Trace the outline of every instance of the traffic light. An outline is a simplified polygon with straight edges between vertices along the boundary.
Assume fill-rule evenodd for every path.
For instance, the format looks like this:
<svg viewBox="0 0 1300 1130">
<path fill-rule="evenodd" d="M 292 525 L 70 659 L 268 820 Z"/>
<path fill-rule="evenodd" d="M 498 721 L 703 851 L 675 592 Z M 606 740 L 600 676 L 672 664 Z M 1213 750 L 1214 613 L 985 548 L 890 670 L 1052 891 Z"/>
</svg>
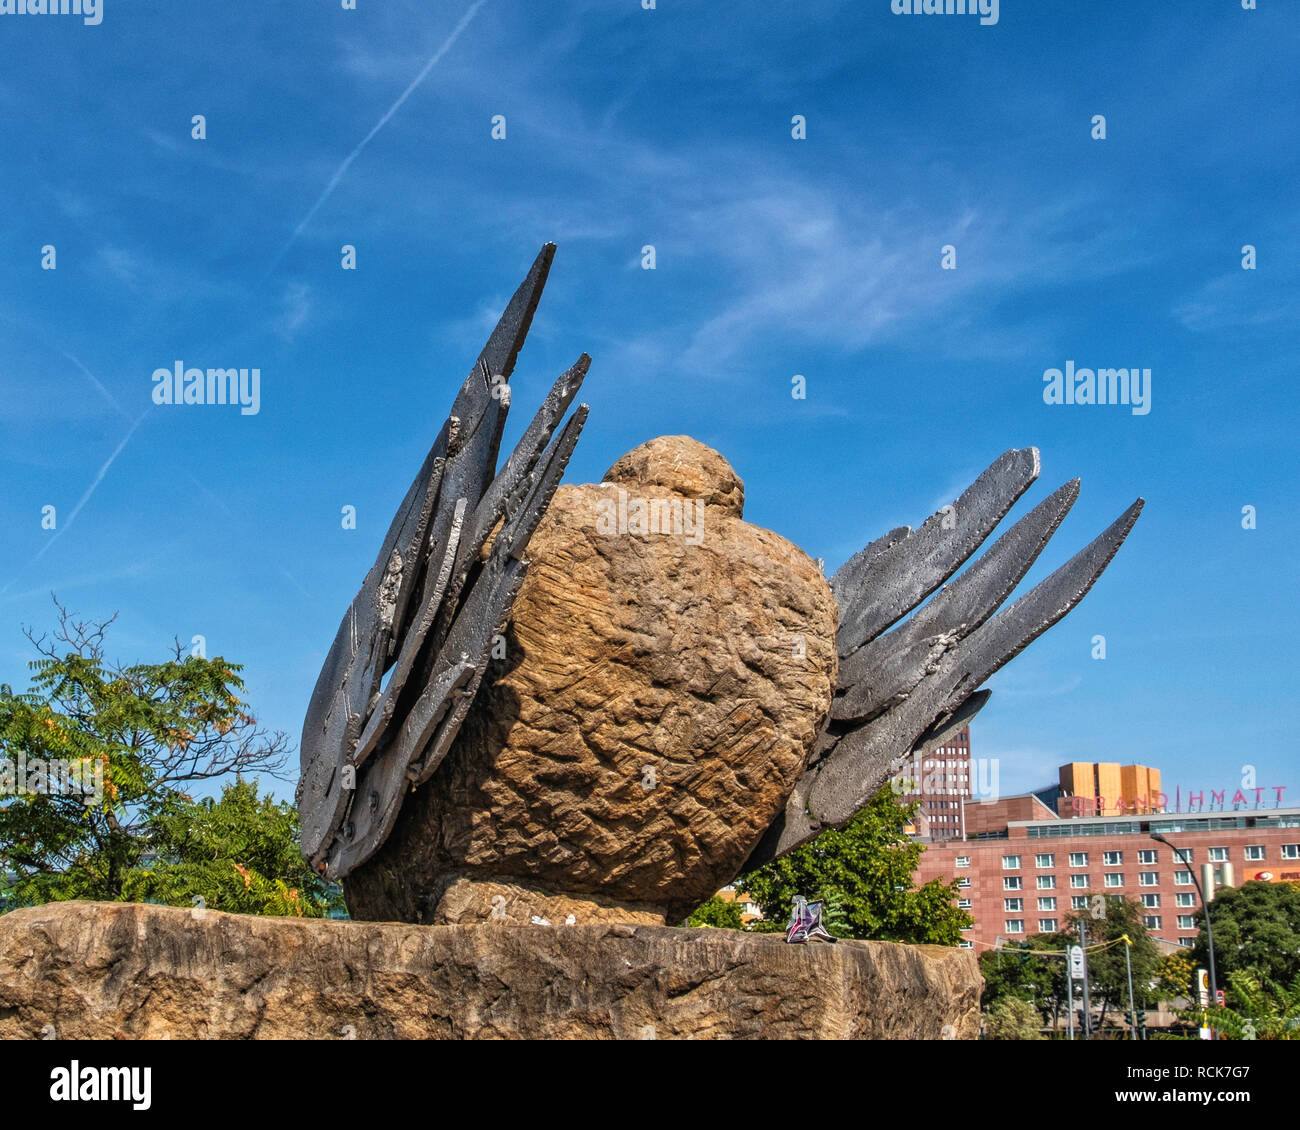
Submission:
<svg viewBox="0 0 1300 1130">
<path fill-rule="evenodd" d="M 1137 1012 L 1138 1039 L 1142 1040 L 1147 1040 L 1147 1022 L 1145 1009 Z"/>
</svg>

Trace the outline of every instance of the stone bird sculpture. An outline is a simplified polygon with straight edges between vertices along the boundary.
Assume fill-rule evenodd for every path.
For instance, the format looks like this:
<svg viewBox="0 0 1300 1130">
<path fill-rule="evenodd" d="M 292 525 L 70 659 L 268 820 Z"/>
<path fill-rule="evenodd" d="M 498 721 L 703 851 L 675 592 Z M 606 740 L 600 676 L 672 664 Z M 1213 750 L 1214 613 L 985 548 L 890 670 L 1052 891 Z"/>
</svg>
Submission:
<svg viewBox="0 0 1300 1130">
<path fill-rule="evenodd" d="M 829 581 L 806 554 L 778 535 L 743 522 L 744 484 L 722 456 L 686 436 L 652 439 L 616 461 L 599 485 L 557 486 L 588 412 L 584 404 L 561 426 L 591 362 L 585 353 L 557 380 L 505 465 L 496 467 L 513 369 L 555 253 L 544 247 L 465 381 L 325 659 L 304 723 L 299 801 L 303 852 L 324 874 L 342 880 L 353 917 L 421 922 L 674 922 L 741 872 L 847 822 L 911 755 L 965 725 L 990 697 L 979 685 L 1082 600 L 1122 544 L 1143 506 L 1140 498 L 1097 538 L 1027 594 L 1002 608 L 1069 511 L 1080 487 L 1073 479 L 1031 509 L 966 570 L 957 575 L 1039 475 L 1034 448 L 1006 451 L 951 505 L 915 529 L 896 528 L 852 557 Z"/>
</svg>

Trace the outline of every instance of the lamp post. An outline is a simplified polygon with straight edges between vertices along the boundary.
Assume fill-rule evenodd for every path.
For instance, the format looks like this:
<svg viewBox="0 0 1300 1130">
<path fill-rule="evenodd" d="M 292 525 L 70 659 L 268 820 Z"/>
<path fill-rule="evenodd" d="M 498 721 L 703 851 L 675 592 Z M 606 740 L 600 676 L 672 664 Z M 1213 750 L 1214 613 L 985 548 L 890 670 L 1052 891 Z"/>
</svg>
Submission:
<svg viewBox="0 0 1300 1130">
<path fill-rule="evenodd" d="M 1151 838 L 1169 847 L 1186 865 L 1201 898 L 1206 927 L 1208 956 L 1212 998 L 1217 1005 L 1218 995 L 1212 929 L 1208 903 L 1204 889 L 1196 876 L 1194 868 L 1183 850 L 1175 846 L 1161 833 L 1151 833 Z"/>
<path fill-rule="evenodd" d="M 1125 944 L 1125 952 L 1130 1011 L 1130 1040 L 1137 1040 L 1137 1015 L 1135 1007 L 1130 951 L 1133 943 L 1126 934 L 1121 936 Z"/>
</svg>

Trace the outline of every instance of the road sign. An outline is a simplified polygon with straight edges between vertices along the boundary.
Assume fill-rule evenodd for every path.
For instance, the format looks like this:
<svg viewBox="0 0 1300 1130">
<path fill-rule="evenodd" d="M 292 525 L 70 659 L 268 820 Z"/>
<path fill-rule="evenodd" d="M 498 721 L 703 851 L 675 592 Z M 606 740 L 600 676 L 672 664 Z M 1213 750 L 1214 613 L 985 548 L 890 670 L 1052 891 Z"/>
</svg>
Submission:
<svg viewBox="0 0 1300 1130">
<path fill-rule="evenodd" d="M 1082 947 L 1076 944 L 1069 947 L 1070 979 L 1082 981 L 1085 975 L 1084 970 L 1084 955 Z"/>
</svg>

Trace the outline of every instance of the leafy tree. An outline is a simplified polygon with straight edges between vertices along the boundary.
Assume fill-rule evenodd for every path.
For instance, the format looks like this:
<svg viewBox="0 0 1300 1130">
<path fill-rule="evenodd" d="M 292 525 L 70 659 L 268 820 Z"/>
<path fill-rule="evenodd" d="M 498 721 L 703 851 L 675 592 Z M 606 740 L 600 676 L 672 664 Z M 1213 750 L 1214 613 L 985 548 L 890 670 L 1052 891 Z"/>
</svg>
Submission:
<svg viewBox="0 0 1300 1130">
<path fill-rule="evenodd" d="M 733 900 L 727 900 L 715 894 L 693 912 L 687 921 L 687 925 L 693 927 L 711 927 L 740 930 L 744 928 L 741 905 Z"/>
<path fill-rule="evenodd" d="M 1208 905 L 1214 937 L 1217 981 L 1223 985 L 1234 971 L 1249 972 L 1258 980 L 1290 985 L 1300 973 L 1300 884 L 1251 880 L 1236 888 L 1220 888 Z M 1208 968 L 1208 948 L 1203 924 L 1191 952 L 1198 965 Z"/>
<path fill-rule="evenodd" d="M 1117 894 L 1096 905 L 1105 913 L 1094 919 L 1091 910 L 1077 912 L 1069 917 L 1062 938 L 1077 943 L 1077 925 L 1082 919 L 1087 930 L 1089 985 L 1092 1003 L 1102 1004 L 1097 1029 L 1104 1027 L 1107 1011 L 1113 1008 L 1123 1015 L 1129 1008 L 1128 977 L 1123 936 L 1129 938 L 1128 952 L 1132 970 L 1133 999 L 1136 1009 L 1144 1009 L 1156 1002 L 1151 987 L 1157 976 L 1160 954 L 1142 922 L 1144 909 L 1138 901 Z M 1116 943 L 1104 948 L 1092 949 L 1107 942 Z"/>
<path fill-rule="evenodd" d="M 241 700 L 240 667 L 221 658 L 186 657 L 178 640 L 171 658 L 157 664 L 113 665 L 104 659 L 103 642 L 110 621 L 77 621 L 56 601 L 60 623 L 51 640 L 25 632 L 41 656 L 30 664 L 35 674 L 27 694 L 0 685 L 0 779 L 15 783 L 0 803 L 0 872 L 13 876 L 6 895 L 10 907 L 68 898 L 115 900 L 126 897 L 148 855 L 177 843 L 176 819 L 190 800 L 182 789 L 194 783 L 257 769 L 279 777 L 287 742 L 285 734 L 262 731 Z M 94 790 L 51 789 L 34 770 L 52 762 L 83 767 L 82 784 L 94 779 Z M 296 880 L 296 869 L 265 877 Z"/>
<path fill-rule="evenodd" d="M 318 917 L 343 907 L 341 888 L 322 879 L 302 857 L 298 844 L 299 823 L 294 806 L 258 795 L 258 785 L 241 779 L 225 787 L 219 800 L 208 798 L 192 801 L 174 796 L 151 824 L 150 844 L 158 857 L 127 874 L 123 894 L 131 900 L 189 906 L 199 896 L 207 908 L 235 913 Z"/>
<path fill-rule="evenodd" d="M 762 909 L 765 930 L 783 930 L 795 895 L 826 903 L 823 922 L 832 936 L 953 945 L 960 941 L 962 927 L 973 924 L 969 914 L 953 905 L 958 886 L 933 880 L 916 889 L 911 879 L 924 845 L 908 838 L 903 830 L 917 810 L 916 802 L 904 806 L 886 787 L 842 829 L 828 829 L 808 843 L 736 880 Z"/>
<path fill-rule="evenodd" d="M 1219 1037 L 1235 1040 L 1300 1040 L 1300 975 L 1288 986 L 1261 979 L 1249 971 L 1236 970 L 1228 973 L 1227 1006 L 1210 1006 L 1204 1010 L 1205 1022 L 1214 1029 Z M 1185 1018 L 1199 1025 L 1202 1010 L 1195 1007 L 1183 1011 Z"/>
<path fill-rule="evenodd" d="M 1194 992 L 1192 982 L 1195 966 L 1192 955 L 1187 950 L 1169 954 L 1162 958 L 1157 966 L 1156 977 L 1157 989 L 1164 999 L 1188 997 Z"/>
<path fill-rule="evenodd" d="M 1066 961 L 1062 952 L 1075 940 L 1061 934 L 1038 934 L 1029 936 L 1023 945 L 987 951 L 980 955 L 979 963 L 985 982 L 981 1003 L 986 1014 L 1000 1003 L 1012 998 L 1030 1002 L 1036 1009 L 1049 1015 L 1054 1027 L 1058 1026 L 1062 1009 L 1067 1008 L 1068 994 Z M 1040 956 L 1034 951 L 1047 951 Z"/>
<path fill-rule="evenodd" d="M 1037 1008 L 1027 1000 L 1016 996 L 1008 996 L 998 1002 L 984 1014 L 984 1033 L 987 1040 L 1043 1040 L 1041 1032 L 1042 1018 Z"/>
</svg>

